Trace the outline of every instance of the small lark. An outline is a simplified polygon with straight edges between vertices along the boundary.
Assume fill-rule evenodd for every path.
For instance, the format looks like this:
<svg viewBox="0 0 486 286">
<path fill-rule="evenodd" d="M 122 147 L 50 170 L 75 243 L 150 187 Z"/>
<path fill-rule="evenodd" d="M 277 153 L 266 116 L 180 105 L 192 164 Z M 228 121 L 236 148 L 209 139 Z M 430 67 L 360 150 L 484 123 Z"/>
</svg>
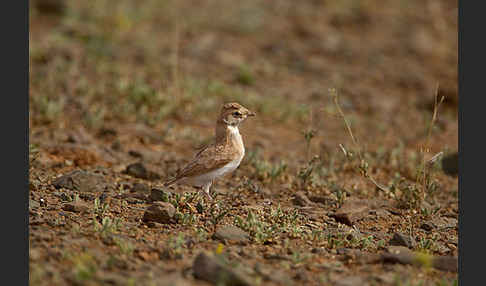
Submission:
<svg viewBox="0 0 486 286">
<path fill-rule="evenodd" d="M 194 159 L 178 172 L 176 177 L 164 183 L 164 186 L 169 186 L 175 183 L 180 183 L 202 189 L 211 201 L 210 188 L 215 179 L 235 170 L 238 167 L 244 156 L 245 150 L 241 135 L 238 128 L 239 124 L 245 120 L 248 116 L 255 116 L 255 113 L 249 110 L 237 103 L 225 103 L 222 107 L 219 117 L 216 123 L 216 135 L 215 142 L 207 146 L 201 150 L 195 155 Z"/>
</svg>

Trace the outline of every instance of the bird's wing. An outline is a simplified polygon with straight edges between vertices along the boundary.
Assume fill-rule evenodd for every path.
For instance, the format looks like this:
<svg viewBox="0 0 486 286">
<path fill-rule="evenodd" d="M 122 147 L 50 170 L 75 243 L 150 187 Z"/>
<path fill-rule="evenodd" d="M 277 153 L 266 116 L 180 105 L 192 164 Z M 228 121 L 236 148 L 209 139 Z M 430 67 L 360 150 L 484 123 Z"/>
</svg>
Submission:
<svg viewBox="0 0 486 286">
<path fill-rule="evenodd" d="M 207 143 L 209 144 L 206 144 L 199 148 L 198 149 L 195 155 L 194 154 L 194 158 L 196 158 L 203 152 L 207 149 L 213 146 L 210 146 L 214 144 L 215 143 L 210 144 L 212 143 Z"/>
<path fill-rule="evenodd" d="M 229 163 L 235 159 L 233 152 L 225 150 L 224 146 L 209 145 L 205 148 L 199 151 L 196 155 L 194 159 L 190 162 L 175 176 L 179 179 L 179 178 L 196 176 L 197 175 L 207 173 L 220 168 Z"/>
</svg>

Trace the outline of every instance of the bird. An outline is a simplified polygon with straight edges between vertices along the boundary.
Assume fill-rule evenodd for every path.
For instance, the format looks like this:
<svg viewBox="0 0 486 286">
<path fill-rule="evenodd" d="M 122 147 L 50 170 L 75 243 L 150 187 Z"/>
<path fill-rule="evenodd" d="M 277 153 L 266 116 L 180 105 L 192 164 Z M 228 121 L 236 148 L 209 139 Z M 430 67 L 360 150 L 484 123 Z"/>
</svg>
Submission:
<svg viewBox="0 0 486 286">
<path fill-rule="evenodd" d="M 234 171 L 240 164 L 245 154 L 245 149 L 241 135 L 238 126 L 249 117 L 256 116 L 256 113 L 251 111 L 235 101 L 222 104 L 219 115 L 216 121 L 215 136 L 214 142 L 204 147 L 196 153 L 191 161 L 177 172 L 174 178 L 168 180 L 163 184 L 166 187 L 176 184 L 188 185 L 199 189 L 203 191 L 209 200 L 213 200 L 210 194 L 210 189 L 215 179 L 222 177 L 224 175 Z"/>
</svg>

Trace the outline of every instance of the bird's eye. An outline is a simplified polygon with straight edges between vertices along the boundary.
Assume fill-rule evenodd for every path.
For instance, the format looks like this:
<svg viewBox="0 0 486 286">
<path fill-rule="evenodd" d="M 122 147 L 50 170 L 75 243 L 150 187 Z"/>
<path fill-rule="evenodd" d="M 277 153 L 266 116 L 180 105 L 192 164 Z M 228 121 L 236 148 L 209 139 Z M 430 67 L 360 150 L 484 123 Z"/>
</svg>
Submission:
<svg viewBox="0 0 486 286">
<path fill-rule="evenodd" d="M 233 113 L 233 116 L 237 117 L 241 116 L 241 113 L 237 111 Z"/>
</svg>

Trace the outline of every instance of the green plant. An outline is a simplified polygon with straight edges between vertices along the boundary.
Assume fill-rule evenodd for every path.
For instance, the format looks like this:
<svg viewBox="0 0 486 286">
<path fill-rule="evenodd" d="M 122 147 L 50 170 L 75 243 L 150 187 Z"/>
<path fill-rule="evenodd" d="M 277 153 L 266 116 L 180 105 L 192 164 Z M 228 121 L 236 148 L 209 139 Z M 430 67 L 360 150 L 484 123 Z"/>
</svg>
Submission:
<svg viewBox="0 0 486 286">
<path fill-rule="evenodd" d="M 215 203 L 216 207 L 211 207 L 210 210 L 210 222 L 212 223 L 214 230 L 216 227 L 219 223 L 229 212 L 229 210 L 220 208 L 219 205 L 219 203 Z"/>
<path fill-rule="evenodd" d="M 120 222 L 121 222 L 120 218 L 115 218 L 115 220 L 112 220 L 112 219 L 108 217 L 104 217 L 102 220 L 102 225 L 101 232 L 110 233 L 116 232 L 119 227 Z"/>
<path fill-rule="evenodd" d="M 349 134 L 356 149 L 357 154 L 360 162 L 358 168 L 362 176 L 368 179 L 377 187 L 385 192 L 389 192 L 388 188 L 385 187 L 377 182 L 369 172 L 369 165 L 367 161 L 363 158 L 361 147 L 358 141 L 353 134 L 350 125 L 339 104 L 337 89 L 331 88 L 329 91 L 334 101 L 335 106 L 339 114 L 343 120 L 346 128 Z M 346 158 L 351 159 L 353 158 L 353 154 L 347 151 L 342 144 L 339 145 Z"/>
<path fill-rule="evenodd" d="M 329 188 L 331 192 L 332 193 L 336 196 L 338 205 L 339 206 L 343 205 L 343 204 L 346 199 L 346 192 L 342 187 L 338 185 L 334 182 L 332 182 L 329 184 Z"/>
<path fill-rule="evenodd" d="M 361 248 L 362 249 L 366 249 L 371 246 L 373 245 L 373 236 L 371 235 L 363 238 L 359 241 Z"/>
<path fill-rule="evenodd" d="M 45 279 L 47 275 L 47 274 L 44 268 L 38 263 L 29 263 L 29 283 L 32 285 L 42 285 L 42 283 Z"/>
<path fill-rule="evenodd" d="M 414 260 L 413 258 L 414 263 L 420 266 L 428 269 L 432 267 L 434 257 L 431 255 L 427 253 L 423 252 L 418 252 L 414 254 Z"/>
<path fill-rule="evenodd" d="M 386 241 L 382 239 L 380 239 L 377 243 L 377 248 L 379 249 L 383 249 L 385 247 L 386 243 Z"/>
<path fill-rule="evenodd" d="M 440 279 L 442 280 L 436 282 L 436 286 L 456 286 L 458 285 L 458 281 L 457 278 L 451 281 L 449 281 L 445 278 Z"/>
<path fill-rule="evenodd" d="M 324 234 L 323 230 L 317 229 L 312 229 L 311 235 L 311 239 L 314 241 L 320 241 L 324 239 Z"/>
<path fill-rule="evenodd" d="M 196 236 L 198 241 L 200 242 L 205 241 L 207 240 L 209 236 L 207 231 L 204 228 L 198 227 L 196 229 Z"/>
<path fill-rule="evenodd" d="M 268 162 L 267 162 L 263 160 L 254 160 L 253 162 L 253 166 L 255 170 L 254 175 L 256 178 L 262 181 L 266 179 L 268 174 L 269 166 Z"/>
<path fill-rule="evenodd" d="M 182 215 L 181 222 L 184 225 L 192 225 L 196 222 L 196 218 L 194 214 L 192 213 L 185 213 Z"/>
<path fill-rule="evenodd" d="M 299 264 L 304 262 L 310 258 L 311 256 L 310 254 L 306 253 L 304 253 L 304 254 L 299 251 L 295 250 L 296 251 L 292 251 L 290 258 L 293 264 Z"/>
<path fill-rule="evenodd" d="M 260 211 L 249 211 L 246 217 L 235 216 L 234 221 L 235 225 L 250 233 L 250 234 L 257 243 L 263 243 L 270 240 L 275 240 L 284 233 L 291 237 L 300 237 L 303 233 L 302 224 L 303 218 L 296 209 L 283 211 L 279 204 L 276 209 L 270 208 Z"/>
<path fill-rule="evenodd" d="M 94 231 L 99 233 L 103 236 L 110 236 L 114 233 L 117 232 L 121 225 L 121 220 L 120 218 L 116 218 L 113 220 L 109 217 L 106 216 L 102 218 L 101 226 L 97 219 L 95 214 L 93 214 L 92 223 Z"/>
<path fill-rule="evenodd" d="M 423 146 L 420 150 L 421 160 L 421 164 L 416 177 L 416 185 L 422 185 L 421 193 L 422 199 L 425 199 L 426 191 L 428 189 L 427 185 L 430 184 L 430 178 L 427 177 L 431 175 L 427 171 L 427 167 L 432 163 L 436 161 L 436 159 L 442 155 L 441 153 L 437 154 L 427 161 L 426 160 L 425 153 L 430 152 L 430 140 L 433 127 L 437 119 L 438 115 L 438 111 L 440 106 L 446 97 L 443 96 L 438 100 L 439 90 L 439 86 L 437 83 L 436 91 L 434 97 L 434 108 L 431 120 L 427 128 L 425 144 Z"/>
<path fill-rule="evenodd" d="M 287 163 L 282 160 L 278 163 L 274 164 L 268 162 L 262 159 L 251 158 L 251 164 L 254 169 L 253 176 L 262 181 L 265 181 L 269 177 L 272 183 L 279 177 L 284 174 L 287 169 Z"/>
<path fill-rule="evenodd" d="M 399 203 L 403 206 L 409 208 L 417 208 L 421 205 L 422 199 L 420 195 L 420 190 L 417 186 L 417 185 L 412 184 L 404 186 L 401 190 L 402 195 L 399 200 Z"/>
<path fill-rule="evenodd" d="M 251 70 L 247 65 L 241 65 L 238 69 L 238 71 L 236 77 L 237 82 L 241 83 L 239 84 L 247 85 L 249 86 L 254 84 L 255 80 L 255 79 Z"/>
<path fill-rule="evenodd" d="M 441 209 L 441 206 L 439 205 L 432 209 L 425 207 L 421 207 L 420 210 L 422 215 L 426 218 L 432 217 L 433 216 L 437 214 L 438 214 Z"/>
<path fill-rule="evenodd" d="M 415 184 L 396 184 L 392 184 L 391 188 L 388 188 L 376 181 L 369 171 L 369 163 L 364 157 L 359 143 L 355 136 L 354 136 L 349 123 L 344 114 L 339 104 L 337 91 L 333 87 L 329 90 L 334 102 L 336 109 L 343 120 L 348 133 L 350 136 L 355 147 L 359 162 L 358 168 L 361 175 L 369 180 L 380 190 L 387 194 L 392 193 L 395 197 L 398 189 L 401 193 L 401 198 L 398 198 L 401 204 L 410 208 L 419 208 L 427 193 L 433 193 L 437 190 L 438 186 L 436 181 L 431 180 L 430 176 L 430 172 L 427 172 L 427 166 L 435 162 L 442 155 L 439 153 L 434 156 L 428 161 L 425 160 L 424 153 L 429 152 L 429 145 L 432 128 L 437 118 L 440 105 L 443 102 L 444 98 L 443 96 L 439 102 L 438 97 L 438 85 L 437 87 L 435 96 L 434 109 L 432 119 L 428 126 L 425 147 L 420 150 L 422 155 L 421 164 L 417 175 Z M 354 154 L 346 149 L 341 143 L 339 146 L 348 160 L 352 162 L 354 158 Z M 400 183 L 404 183 L 404 180 L 400 180 Z"/>
<path fill-rule="evenodd" d="M 54 99 L 46 95 L 38 95 L 29 97 L 31 101 L 34 117 L 44 123 L 49 123 L 53 122 L 61 116 L 65 104 L 63 98 L 58 98 Z"/>
<path fill-rule="evenodd" d="M 91 108 L 93 110 L 86 110 L 86 111 L 83 117 L 83 120 L 87 127 L 93 129 L 99 128 L 103 124 L 107 111 L 105 107 L 103 106 L 93 106 L 95 107 Z"/>
<path fill-rule="evenodd" d="M 176 257 L 181 257 L 183 251 L 183 247 L 185 243 L 185 237 L 184 233 L 180 232 L 176 235 L 173 235 L 169 237 L 167 246 L 170 253 Z"/>
<path fill-rule="evenodd" d="M 73 223 L 71 229 L 72 234 L 76 235 L 79 234 L 81 229 L 80 230 L 80 225 L 77 223 Z"/>
<path fill-rule="evenodd" d="M 316 162 L 319 158 L 316 156 L 308 162 L 307 163 L 307 164 L 299 169 L 297 176 L 300 180 L 301 184 L 301 187 L 305 187 L 307 184 L 311 179 L 313 172 L 314 171 L 316 166 L 315 164 Z"/>
<path fill-rule="evenodd" d="M 132 255 L 135 248 L 135 247 L 130 241 L 123 239 L 119 238 L 115 238 L 114 241 L 122 253 L 128 256 L 130 256 Z"/>
<path fill-rule="evenodd" d="M 39 153 L 39 150 L 37 145 L 35 144 L 29 144 L 29 165 L 31 170 L 32 166 L 32 165 L 38 157 Z"/>
<path fill-rule="evenodd" d="M 74 279 L 80 283 L 85 282 L 94 278 L 98 268 L 96 261 L 93 256 L 87 253 L 83 252 L 76 255 L 69 255 L 69 259 L 73 264 Z"/>
<path fill-rule="evenodd" d="M 270 236 L 274 229 L 265 222 L 265 221 L 258 219 L 257 215 L 256 215 L 250 210 L 247 215 L 246 220 L 242 219 L 240 216 L 236 216 L 234 220 L 235 225 L 245 230 L 250 232 L 250 234 L 254 237 L 256 241 L 262 243 L 266 241 Z"/>
<path fill-rule="evenodd" d="M 436 250 L 437 248 L 437 246 L 434 239 L 430 239 L 422 238 L 418 241 L 417 248 L 417 250 L 421 251 L 425 253 L 429 253 Z"/>
<path fill-rule="evenodd" d="M 273 164 L 270 170 L 269 175 L 271 179 L 272 182 L 277 178 L 283 174 L 286 170 L 287 169 L 287 165 L 285 161 L 280 161 L 279 163 L 275 164 Z"/>
<path fill-rule="evenodd" d="M 109 204 L 105 202 L 102 205 L 99 198 L 95 198 L 94 203 L 94 210 L 95 214 L 96 214 L 101 217 L 105 217 L 104 216 L 106 212 L 109 208 Z"/>
<path fill-rule="evenodd" d="M 336 249 L 345 245 L 345 237 L 344 235 L 339 233 L 340 234 L 334 235 L 328 232 L 327 237 L 327 247 L 331 249 Z"/>
<path fill-rule="evenodd" d="M 252 179 L 248 178 L 246 178 L 239 186 L 243 188 L 243 189 L 247 189 L 254 193 L 260 193 L 261 189 L 259 184 L 255 183 Z"/>
<path fill-rule="evenodd" d="M 307 160 L 309 160 L 310 154 L 310 148 L 312 139 L 315 137 L 316 131 L 315 129 L 308 129 L 304 131 L 303 130 L 303 134 L 306 144 L 306 156 Z"/>
<path fill-rule="evenodd" d="M 183 197 L 181 194 L 177 193 L 175 193 L 172 197 L 172 199 L 169 199 L 169 202 L 177 209 L 181 203 L 181 201 Z"/>
</svg>

